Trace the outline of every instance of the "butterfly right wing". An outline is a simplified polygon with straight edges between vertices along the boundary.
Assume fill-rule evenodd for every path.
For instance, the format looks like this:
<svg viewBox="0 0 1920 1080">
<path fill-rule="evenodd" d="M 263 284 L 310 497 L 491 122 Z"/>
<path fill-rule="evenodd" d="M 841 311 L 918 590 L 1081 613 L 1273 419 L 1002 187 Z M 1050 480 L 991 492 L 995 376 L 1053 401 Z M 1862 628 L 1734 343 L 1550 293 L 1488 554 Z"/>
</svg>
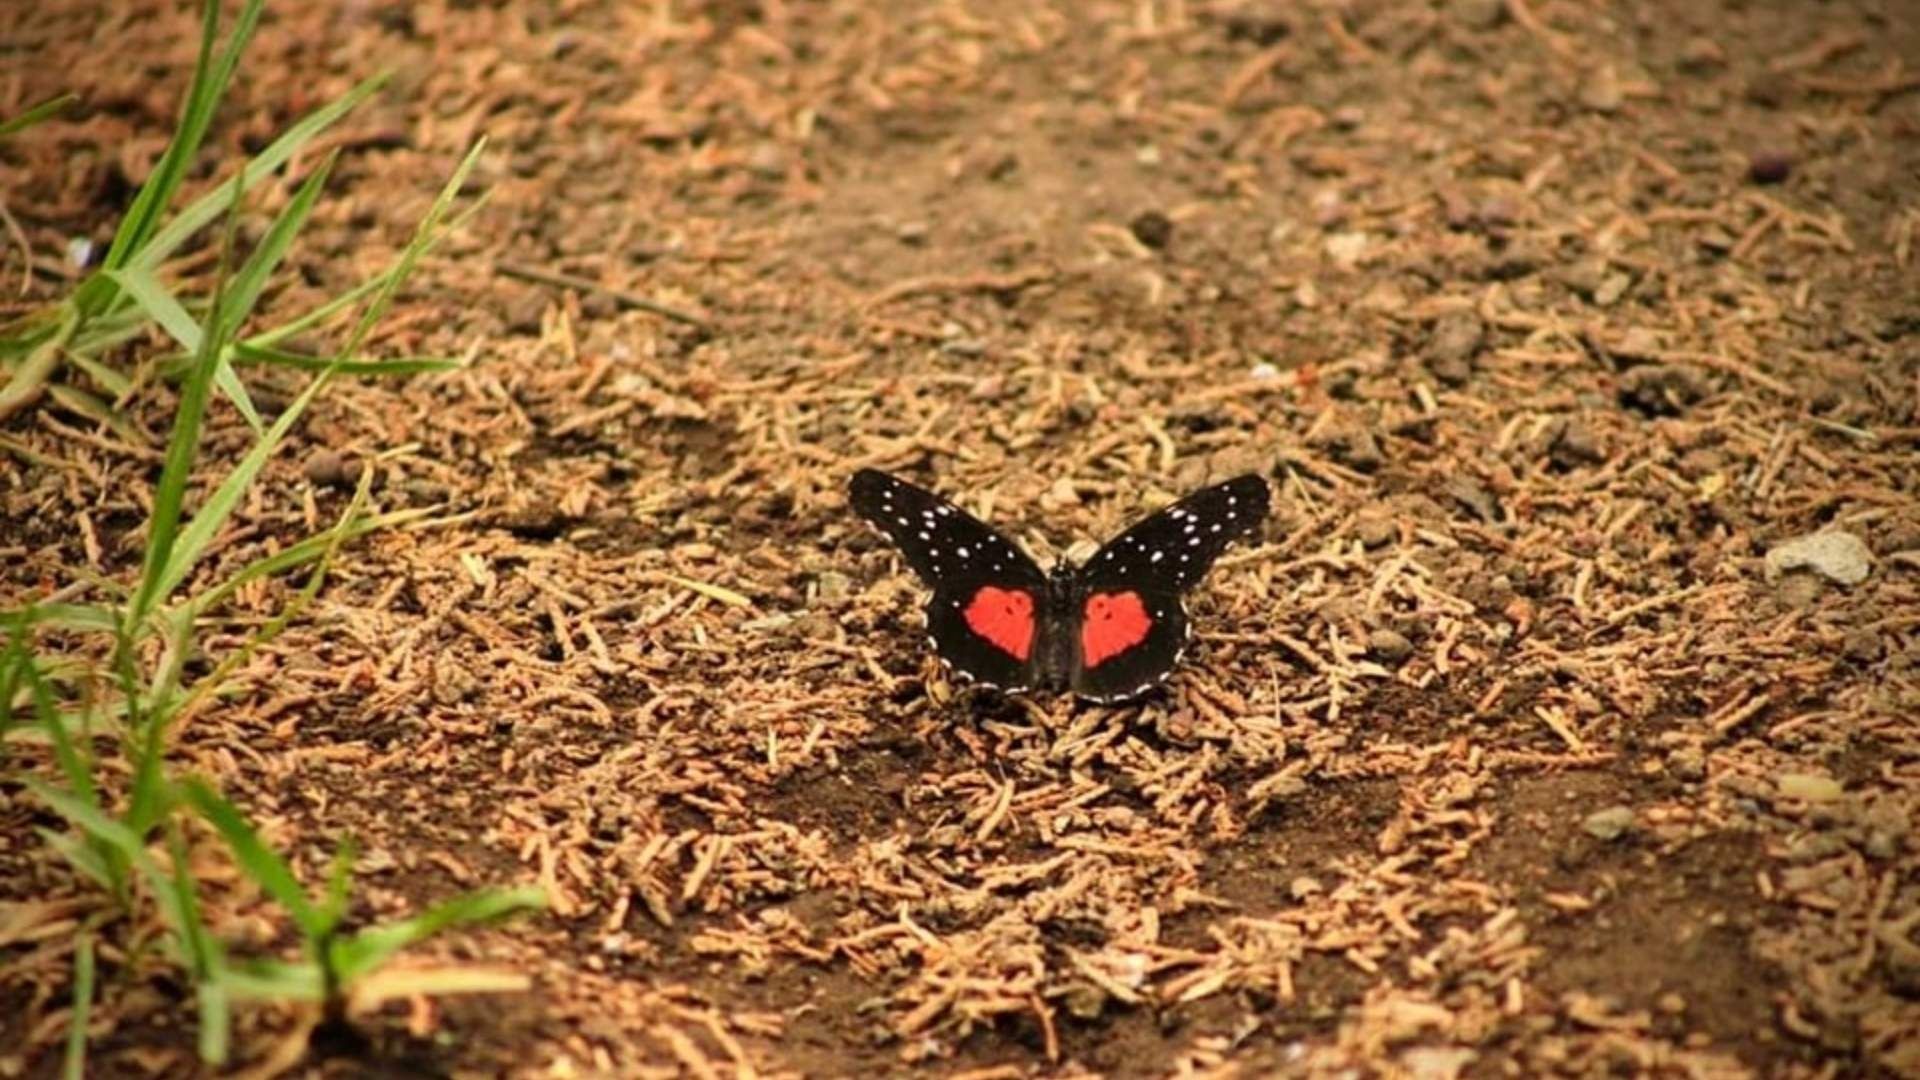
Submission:
<svg viewBox="0 0 1920 1080">
<path fill-rule="evenodd" d="M 875 469 L 861 469 L 849 483 L 849 503 L 858 514 L 888 536 L 914 572 L 934 593 L 926 608 L 929 632 L 938 655 L 965 677 L 1002 690 L 1017 691 L 1034 685 L 1046 635 L 1047 579 L 1038 566 L 1005 536 L 938 495 Z"/>
<path fill-rule="evenodd" d="M 1183 599 L 1231 544 L 1258 529 L 1270 510 L 1270 491 L 1264 478 L 1250 474 L 1201 490 L 1139 521 L 1095 553 L 1079 571 L 1079 623 L 1075 632 L 1078 661 L 1071 681 L 1077 695 L 1102 702 L 1126 700 L 1148 691 L 1172 673 L 1186 646 L 1189 630 Z"/>
</svg>

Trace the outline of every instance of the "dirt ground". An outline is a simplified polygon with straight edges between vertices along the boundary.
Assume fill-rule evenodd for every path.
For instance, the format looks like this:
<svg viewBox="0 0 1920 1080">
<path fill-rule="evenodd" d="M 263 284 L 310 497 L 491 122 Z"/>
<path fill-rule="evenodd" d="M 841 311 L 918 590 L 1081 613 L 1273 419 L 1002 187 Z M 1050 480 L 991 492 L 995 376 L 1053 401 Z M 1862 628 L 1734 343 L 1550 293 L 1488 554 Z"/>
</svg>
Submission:
<svg viewBox="0 0 1920 1080">
<path fill-rule="evenodd" d="M 333 387 L 235 519 L 205 579 L 329 525 L 368 466 L 381 508 L 433 507 L 426 522 L 354 543 L 311 612 L 242 670 L 234 691 L 181 734 L 178 766 L 212 775 L 314 881 L 343 832 L 365 851 L 356 920 L 375 921 L 479 885 L 545 884 L 551 912 L 423 946 L 410 963 L 486 962 L 531 974 L 530 993 L 398 1003 L 360 1019 L 365 1044 L 321 1039 L 290 1075 L 1162 1077 L 1639 1075 L 1920 1076 L 1920 264 L 1920 5 L 1908 0 L 1358 0 L 1301 4 L 1153 0 L 352 2 L 273 5 L 214 134 L 201 185 L 360 77 L 393 66 L 393 85 L 325 142 L 343 157 L 273 310 L 330 297 L 393 256 L 470 140 L 486 134 L 489 207 L 428 266 L 372 349 L 471 357 L 459 373 Z M 915 582 L 845 506 L 845 479 L 870 464 L 937 486 L 1050 558 L 1094 543 L 1177 492 L 1251 468 L 1273 479 L 1275 516 L 1194 595 L 1198 647 L 1164 694 L 1124 709 L 959 694 L 924 650 Z M 191 66 L 196 4 L 53 0 L 0 11 L 0 113 L 72 89 L 84 107 L 0 147 L 6 313 L 66 288 L 70 239 L 104 241 L 169 131 Z M 143 395 L 131 439 L 46 403 L 0 427 L 0 607 L 89 573 L 133 574 L 172 391 Z M 97 1076 L 195 1075 L 190 1005 L 177 978 L 122 941 L 105 949 L 91 1063 Z M 70 999 L 67 935 L 0 937 L 0 1077 L 54 1075 Z M 54 819 L 9 776 L 0 778 L 0 898 L 102 903 L 33 833 Z M 236 953 L 291 950 L 294 937 L 205 842 L 202 890 Z M 1794 568 L 1771 550 L 1820 529 L 1857 536 L 1871 562 Z M 287 1008 L 241 1014 L 242 1066 L 261 1066 L 302 1031 Z M 245 591 L 205 636 L 216 654 L 287 601 L 285 583 Z M 223 473 L 251 436 L 222 404 L 205 475 Z M 272 371 L 254 378 L 270 408 L 300 384 Z M 285 202 L 293 180 L 258 199 L 258 222 Z"/>
</svg>

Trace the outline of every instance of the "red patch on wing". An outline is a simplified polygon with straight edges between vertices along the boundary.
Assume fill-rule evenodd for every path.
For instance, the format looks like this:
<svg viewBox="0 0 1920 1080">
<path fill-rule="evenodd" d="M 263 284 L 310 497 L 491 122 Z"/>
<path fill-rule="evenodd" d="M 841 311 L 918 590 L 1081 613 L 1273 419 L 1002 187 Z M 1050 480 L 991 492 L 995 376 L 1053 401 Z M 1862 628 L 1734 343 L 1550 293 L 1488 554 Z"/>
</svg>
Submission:
<svg viewBox="0 0 1920 1080">
<path fill-rule="evenodd" d="M 1034 634 L 1033 599 L 1028 592 L 987 586 L 978 591 L 963 613 L 967 625 L 976 633 L 1017 660 L 1024 661 L 1028 659 Z"/>
<path fill-rule="evenodd" d="M 1087 600 L 1081 631 L 1083 662 L 1087 668 L 1092 668 L 1144 641 L 1149 635 L 1153 621 L 1138 594 L 1130 591 L 1118 593 L 1096 593 Z"/>
</svg>

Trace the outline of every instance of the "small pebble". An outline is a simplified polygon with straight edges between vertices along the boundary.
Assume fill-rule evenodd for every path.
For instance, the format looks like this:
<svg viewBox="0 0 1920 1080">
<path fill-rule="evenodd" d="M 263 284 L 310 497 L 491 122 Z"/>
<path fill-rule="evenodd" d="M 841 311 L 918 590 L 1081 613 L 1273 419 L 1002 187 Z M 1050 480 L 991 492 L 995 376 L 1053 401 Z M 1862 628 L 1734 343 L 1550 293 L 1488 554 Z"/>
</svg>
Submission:
<svg viewBox="0 0 1920 1080">
<path fill-rule="evenodd" d="M 1843 639 L 1842 652 L 1848 659 L 1863 663 L 1871 663 L 1881 658 L 1884 648 L 1878 631 L 1870 627 L 1859 627 L 1848 632 Z"/>
<path fill-rule="evenodd" d="M 925 243 L 929 234 L 929 228 L 926 222 L 920 221 L 913 221 L 900 224 L 895 231 L 896 238 L 902 243 L 917 246 Z"/>
<path fill-rule="evenodd" d="M 1330 259 L 1342 269 L 1352 269 L 1359 264 L 1371 245 L 1369 235 L 1359 232 L 1344 232 L 1331 235 L 1325 241 L 1325 250 Z"/>
<path fill-rule="evenodd" d="M 825 601 L 842 599 L 850 594 L 852 581 L 846 574 L 831 569 L 819 574 L 817 580 L 818 588 L 817 595 L 819 599 Z"/>
<path fill-rule="evenodd" d="M 1423 355 L 1431 362 L 1463 361 L 1470 359 L 1479 352 L 1485 336 L 1484 322 L 1472 312 L 1461 311 L 1448 314 L 1439 319 L 1428 339 Z"/>
<path fill-rule="evenodd" d="M 1778 790 L 1782 797 L 1809 802 L 1830 802 L 1840 799 L 1844 794 L 1844 789 L 1839 783 L 1829 778 L 1810 774 L 1786 773 L 1777 777 Z"/>
<path fill-rule="evenodd" d="M 1404 635 L 1392 629 L 1382 628 L 1369 633 L 1368 644 L 1370 652 L 1381 660 L 1396 664 L 1408 658 L 1413 653 L 1413 645 Z"/>
<path fill-rule="evenodd" d="M 1580 102 L 1587 108 L 1599 113 L 1611 113 L 1619 109 L 1625 99 L 1616 68 L 1612 65 L 1603 63 L 1589 73 L 1580 90 Z"/>
<path fill-rule="evenodd" d="M 1449 6 L 1451 13 L 1456 14 L 1461 24 L 1470 29 L 1489 30 L 1499 26 L 1508 16 L 1506 4 L 1501 0 L 1458 0 Z"/>
<path fill-rule="evenodd" d="M 1631 808 L 1624 806 L 1613 806 L 1588 815 L 1581 826 L 1588 834 L 1601 841 L 1609 842 L 1617 840 L 1635 827 L 1635 814 Z"/>
<path fill-rule="evenodd" d="M 322 447 L 312 452 L 305 461 L 304 472 L 310 482 L 322 487 L 348 488 L 357 483 L 362 469 L 360 460 L 346 458 L 333 449 Z"/>
<path fill-rule="evenodd" d="M 1749 163 L 1749 177 L 1755 184 L 1768 185 L 1781 183 L 1789 177 L 1794 163 L 1791 154 L 1775 150 L 1756 151 L 1751 157 Z"/>
<path fill-rule="evenodd" d="M 1685 70 L 1696 73 L 1706 73 L 1724 66 L 1726 60 L 1723 48 L 1714 39 L 1702 36 L 1694 36 L 1683 47 L 1680 59 L 1681 67 Z"/>
<path fill-rule="evenodd" d="M 1866 544 L 1859 537 L 1843 531 L 1833 530 L 1804 535 L 1788 540 L 1769 549 L 1765 557 L 1766 574 L 1770 579 L 1792 570 L 1808 568 L 1838 584 L 1850 586 L 1865 580 L 1871 572 L 1872 556 Z"/>
<path fill-rule="evenodd" d="M 1660 339 L 1655 332 L 1644 327 L 1635 327 L 1628 330 L 1610 347 L 1610 351 L 1617 357 L 1635 360 L 1651 359 L 1662 350 Z"/>
<path fill-rule="evenodd" d="M 1554 442 L 1549 455 L 1555 463 L 1565 467 L 1580 464 L 1597 464 L 1606 460 L 1606 454 L 1597 437 L 1589 426 L 1579 421 L 1569 421 Z"/>
<path fill-rule="evenodd" d="M 1392 519 L 1385 514 L 1363 511 L 1356 521 L 1354 527 L 1355 535 L 1366 548 L 1372 549 L 1382 547 L 1392 542 L 1396 537 L 1397 529 Z"/>
<path fill-rule="evenodd" d="M 1166 215 L 1156 210 L 1149 210 L 1136 215 L 1130 223 L 1130 230 L 1136 239 L 1146 246 L 1156 250 L 1164 249 L 1170 241 L 1173 230 L 1173 223 Z"/>
<path fill-rule="evenodd" d="M 787 171 L 787 155 L 779 144 L 772 142 L 761 142 L 750 151 L 745 162 L 749 170 L 764 178 L 777 179 L 784 177 Z"/>
<path fill-rule="evenodd" d="M 1607 276 L 1593 294 L 1593 303 L 1599 307 L 1610 307 L 1620 299 L 1631 285 L 1632 280 L 1626 273 L 1615 271 Z"/>
<path fill-rule="evenodd" d="M 525 290 L 509 301 L 504 314 L 506 327 L 509 332 L 528 334 L 539 332 L 548 302 L 546 296 L 537 290 Z"/>
</svg>

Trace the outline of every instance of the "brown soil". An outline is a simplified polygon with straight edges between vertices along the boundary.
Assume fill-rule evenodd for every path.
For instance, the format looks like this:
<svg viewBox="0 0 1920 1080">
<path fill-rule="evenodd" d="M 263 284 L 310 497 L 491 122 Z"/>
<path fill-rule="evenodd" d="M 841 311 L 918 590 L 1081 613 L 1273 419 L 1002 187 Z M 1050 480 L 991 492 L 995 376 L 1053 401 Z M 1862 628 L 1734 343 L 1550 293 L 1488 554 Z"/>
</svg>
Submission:
<svg viewBox="0 0 1920 1080">
<path fill-rule="evenodd" d="M 178 766 L 214 776 L 313 881 L 343 832 L 366 852 L 355 919 L 376 921 L 483 884 L 544 883 L 550 913 L 423 946 L 409 963 L 492 963 L 532 975 L 531 993 L 396 1004 L 316 1039 L 296 1075 L 971 1076 L 1556 1075 L 1920 1075 L 1920 882 L 1910 826 L 1920 799 L 1920 9 L 1906 0 L 1586 4 L 1555 0 L 775 2 L 276 4 L 216 128 L 201 186 L 353 80 L 391 65 L 394 84 L 332 137 L 340 167 L 271 307 L 295 312 L 391 258 L 469 141 L 484 133 L 490 207 L 426 268 L 372 348 L 473 357 L 460 373 L 332 388 L 238 516 L 202 581 L 328 524 L 347 500 L 315 453 L 370 463 L 382 507 L 435 507 L 429 523 L 353 544 L 317 604 L 180 735 Z M 1193 602 L 1202 644 L 1164 695 L 1122 710 L 959 696 L 925 655 L 911 580 L 845 508 L 844 482 L 862 464 L 902 471 L 954 495 L 1048 555 L 1105 535 L 1165 496 L 1250 468 L 1272 477 L 1279 505 L 1263 537 L 1224 560 Z M 104 241 L 168 132 L 192 62 L 193 4 L 5 4 L 0 113 L 72 89 L 83 107 L 0 146 L 8 311 L 60 293 L 69 239 Z M 0 428 L 0 607 L 89 573 L 130 575 L 172 398 L 162 387 L 136 403 L 136 442 L 48 403 Z M 101 906 L 36 836 L 51 820 L 16 779 L 51 766 L 27 750 L 0 777 L 0 901 L 70 901 L 56 909 L 0 907 L 0 1076 L 53 1076 L 66 1028 L 71 918 Z M 91 1063 L 98 1076 L 194 1074 L 191 1005 L 178 981 L 119 924 L 107 930 Z M 215 923 L 241 954 L 289 949 L 288 928 L 205 843 L 204 891 Z M 1767 550 L 1822 527 L 1854 533 L 1876 556 L 1864 582 L 1766 572 Z M 204 639 L 218 653 L 288 599 L 289 584 L 245 591 Z M 258 1066 L 301 1031 L 289 1009 L 242 1013 L 242 1064 Z M 244 450 L 246 426 L 221 405 L 206 464 L 211 478 Z M 272 371 L 253 379 L 269 408 L 299 385 Z"/>
</svg>

